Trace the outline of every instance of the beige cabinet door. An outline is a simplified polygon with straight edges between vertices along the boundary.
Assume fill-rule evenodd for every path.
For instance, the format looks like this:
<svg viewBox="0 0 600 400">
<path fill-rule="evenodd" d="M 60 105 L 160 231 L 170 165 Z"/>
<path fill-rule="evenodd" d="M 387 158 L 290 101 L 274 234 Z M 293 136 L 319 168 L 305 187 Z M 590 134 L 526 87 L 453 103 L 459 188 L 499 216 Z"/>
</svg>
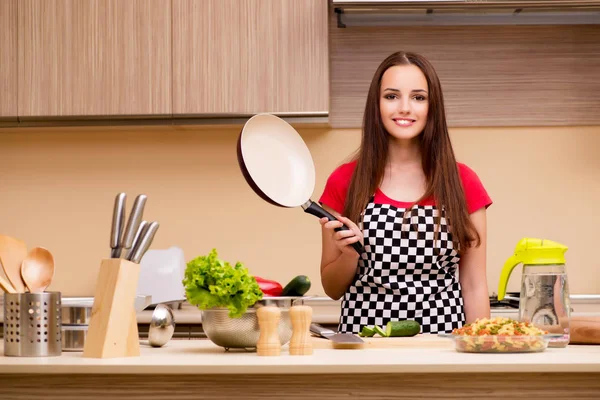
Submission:
<svg viewBox="0 0 600 400">
<path fill-rule="evenodd" d="M 329 103 L 328 86 L 328 63 L 327 0 L 173 0 L 173 113 L 178 114 L 245 114 L 262 112 L 285 113 L 327 112 Z"/>
<path fill-rule="evenodd" d="M 0 3 L 0 118 L 17 116 L 17 31 L 17 0 L 1 0 Z"/>
<path fill-rule="evenodd" d="M 171 0 L 19 0 L 19 116 L 90 116 L 171 114 Z"/>
</svg>

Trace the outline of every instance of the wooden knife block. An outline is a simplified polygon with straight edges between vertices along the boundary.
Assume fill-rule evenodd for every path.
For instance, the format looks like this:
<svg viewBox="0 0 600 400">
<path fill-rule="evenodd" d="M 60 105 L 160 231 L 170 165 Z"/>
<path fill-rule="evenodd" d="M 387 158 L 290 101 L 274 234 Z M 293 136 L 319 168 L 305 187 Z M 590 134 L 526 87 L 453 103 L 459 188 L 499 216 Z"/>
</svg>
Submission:
<svg viewBox="0 0 600 400">
<path fill-rule="evenodd" d="M 136 315 L 134 306 L 140 270 L 140 265 L 123 259 L 103 259 L 101 265 L 96 285 L 92 313 L 84 348 L 83 357 L 88 358 L 101 358 L 134 357 L 140 356 L 139 339 Z"/>
</svg>

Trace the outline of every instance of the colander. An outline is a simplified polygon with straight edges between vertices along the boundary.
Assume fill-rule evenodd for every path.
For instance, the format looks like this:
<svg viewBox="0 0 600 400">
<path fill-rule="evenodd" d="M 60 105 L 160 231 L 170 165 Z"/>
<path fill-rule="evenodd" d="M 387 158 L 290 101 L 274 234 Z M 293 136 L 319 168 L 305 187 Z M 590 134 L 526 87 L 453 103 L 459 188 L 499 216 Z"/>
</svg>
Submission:
<svg viewBox="0 0 600 400">
<path fill-rule="evenodd" d="M 278 306 L 281 310 L 281 315 L 278 328 L 279 337 L 282 345 L 286 344 L 290 341 L 293 331 L 289 313 L 289 308 L 294 305 L 299 305 L 303 303 L 304 297 L 265 297 L 247 309 L 245 313 L 239 318 L 233 318 L 229 317 L 229 309 L 217 307 L 201 311 L 202 326 L 205 333 L 210 340 L 217 345 L 225 348 L 225 350 L 234 349 L 244 349 L 250 351 L 255 350 L 260 334 L 260 329 L 256 313 L 257 309 L 264 306 Z"/>
</svg>

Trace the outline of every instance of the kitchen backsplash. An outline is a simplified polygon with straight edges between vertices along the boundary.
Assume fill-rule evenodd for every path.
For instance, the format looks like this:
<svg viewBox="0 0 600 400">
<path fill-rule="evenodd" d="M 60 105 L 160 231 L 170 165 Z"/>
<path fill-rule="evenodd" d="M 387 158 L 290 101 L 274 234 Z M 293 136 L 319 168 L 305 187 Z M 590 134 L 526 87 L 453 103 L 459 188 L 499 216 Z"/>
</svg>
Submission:
<svg viewBox="0 0 600 400">
<path fill-rule="evenodd" d="M 61 290 L 65 296 L 92 295 L 101 259 L 110 255 L 109 234 L 114 197 L 120 190 L 128 193 L 128 211 L 137 193 L 148 194 L 146 213 L 162 223 L 152 248 L 182 247 L 187 260 L 216 248 L 222 258 L 231 262 L 241 261 L 255 274 L 284 282 L 301 273 L 312 277 L 313 287 L 309 294 L 324 294 L 319 279 L 321 238 L 318 220 L 297 209 L 284 209 L 267 204 L 252 192 L 239 171 L 235 151 L 238 128 L 150 127 L 91 128 L 36 128 L 0 130 L 0 167 L 2 171 L 0 206 L 1 231 L 26 241 L 29 247 L 42 246 L 52 250 L 56 261 L 56 274 L 50 290 Z M 563 127 L 559 128 L 454 128 L 451 133 L 457 157 L 477 172 L 494 201 L 488 212 L 488 283 L 490 293 L 496 292 L 500 270 L 521 237 L 545 237 L 569 246 L 567 257 L 571 293 L 600 293 L 600 280 L 594 278 L 600 265 L 595 254 L 600 198 L 600 127 Z M 359 130 L 301 129 L 302 134 L 312 153 L 318 171 L 313 201 L 318 199 L 329 173 L 359 145 Z M 508 291 L 519 291 L 520 273 L 516 270 L 509 283 Z"/>
</svg>

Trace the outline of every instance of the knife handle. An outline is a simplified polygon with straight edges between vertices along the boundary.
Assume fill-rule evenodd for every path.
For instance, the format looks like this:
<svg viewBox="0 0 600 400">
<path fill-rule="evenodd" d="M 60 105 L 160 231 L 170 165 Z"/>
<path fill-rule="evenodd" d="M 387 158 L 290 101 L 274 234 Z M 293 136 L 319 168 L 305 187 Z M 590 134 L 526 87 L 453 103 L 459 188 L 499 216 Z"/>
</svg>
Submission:
<svg viewBox="0 0 600 400">
<path fill-rule="evenodd" d="M 272 306 L 265 306 L 257 309 L 256 313 L 258 320 L 260 332 L 259 339 L 257 343 L 257 354 L 260 356 L 279 356 L 281 349 L 281 343 L 279 338 L 278 329 L 281 313 L 280 307 Z"/>
<path fill-rule="evenodd" d="M 146 235 L 149 225 L 148 221 L 142 220 L 140 224 L 131 247 L 127 253 L 126 252 L 125 259 L 126 259 L 131 261 L 134 253 L 139 248 L 141 240 Z"/>
<path fill-rule="evenodd" d="M 120 247 L 124 249 L 131 249 L 136 234 L 139 228 L 140 223 L 141 223 L 145 205 L 147 200 L 147 195 L 141 194 L 136 197 L 131 213 L 129 216 L 128 222 L 122 237 L 121 240 Z"/>
<path fill-rule="evenodd" d="M 153 241 L 155 234 L 159 227 L 159 223 L 155 221 L 145 226 L 143 236 L 140 236 L 140 240 L 133 251 L 129 257 L 129 260 L 137 264 L 139 264 L 144 255 L 151 245 Z"/>
<path fill-rule="evenodd" d="M 120 247 L 121 237 L 123 233 L 124 227 L 125 215 L 126 197 L 126 193 L 119 193 L 115 198 L 113 210 L 113 214 L 111 230 L 110 242 L 110 246 L 113 250 L 113 254 L 117 253 Z M 118 257 L 111 257 L 113 258 L 119 258 Z"/>
<path fill-rule="evenodd" d="M 312 319 L 312 308 L 304 305 L 300 305 L 296 306 L 292 306 L 289 312 L 293 330 L 289 346 L 289 355 L 312 355 L 313 351 L 312 342 L 310 336 L 310 327 Z"/>
</svg>

